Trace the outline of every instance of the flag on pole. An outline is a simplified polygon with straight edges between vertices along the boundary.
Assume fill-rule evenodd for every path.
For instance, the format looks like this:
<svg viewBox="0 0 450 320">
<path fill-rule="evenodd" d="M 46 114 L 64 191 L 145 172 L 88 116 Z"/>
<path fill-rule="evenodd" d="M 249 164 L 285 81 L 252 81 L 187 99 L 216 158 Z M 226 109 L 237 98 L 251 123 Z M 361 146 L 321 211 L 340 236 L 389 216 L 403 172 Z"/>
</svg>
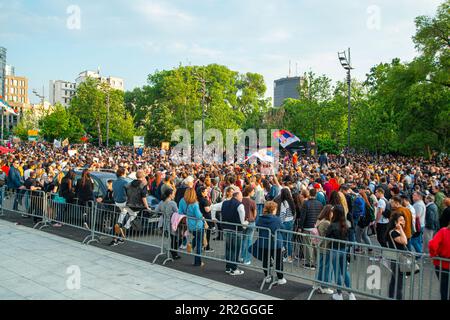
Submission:
<svg viewBox="0 0 450 320">
<path fill-rule="evenodd" d="M 12 114 L 16 116 L 18 115 L 12 107 L 10 106 L 9 105 L 6 101 L 0 98 L 0 107 L 2 108 L 8 113 Z"/>
<path fill-rule="evenodd" d="M 278 139 L 280 144 L 283 148 L 285 148 L 295 142 L 299 141 L 301 140 L 290 132 L 285 130 L 280 130 L 273 133 L 274 138 Z"/>
<path fill-rule="evenodd" d="M 69 140 L 67 138 L 62 142 L 62 146 L 65 147 L 69 145 Z"/>
</svg>

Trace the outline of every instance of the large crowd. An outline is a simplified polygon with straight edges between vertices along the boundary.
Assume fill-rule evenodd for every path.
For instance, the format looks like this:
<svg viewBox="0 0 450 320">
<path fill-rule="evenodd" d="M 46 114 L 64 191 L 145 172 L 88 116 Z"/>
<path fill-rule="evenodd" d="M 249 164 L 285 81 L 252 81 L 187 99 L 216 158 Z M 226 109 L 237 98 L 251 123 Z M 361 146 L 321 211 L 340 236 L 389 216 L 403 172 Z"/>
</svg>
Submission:
<svg viewBox="0 0 450 320">
<path fill-rule="evenodd" d="M 186 227 L 193 240 L 186 243 L 185 234 L 171 229 L 171 253 L 173 259 L 179 259 L 179 249 L 195 250 L 194 266 L 204 266 L 201 257 L 202 252 L 213 252 L 210 244 L 214 229 L 221 228 L 218 237 L 224 237 L 226 245 L 226 272 L 233 276 L 243 275 L 244 271 L 238 268 L 238 264 L 252 264 L 252 255 L 262 261 L 265 268 L 275 256 L 277 275 L 276 283 L 281 285 L 287 282 L 282 273 L 284 263 L 292 263 L 296 258 L 292 245 L 294 241 L 287 232 L 284 239 L 275 239 L 272 252 L 265 250 L 267 243 L 261 231 L 255 243 L 253 238 L 255 227 L 271 229 L 273 235 L 280 229 L 333 239 L 408 251 L 450 259 L 450 179 L 449 158 L 434 159 L 365 155 L 332 155 L 322 154 L 317 158 L 310 158 L 295 154 L 284 153 L 277 171 L 269 172 L 265 163 L 224 164 L 214 163 L 173 163 L 169 152 L 155 148 L 118 147 L 109 149 L 83 145 L 60 148 L 44 143 L 24 143 L 13 146 L 14 151 L 0 156 L 0 185 L 9 189 L 34 191 L 39 190 L 55 194 L 66 203 L 77 203 L 84 205 L 91 200 L 117 205 L 121 213 L 114 229 L 116 236 L 110 245 L 122 244 L 139 211 L 150 210 L 147 194 L 159 201 L 156 211 L 170 218 L 187 216 Z M 317 280 L 325 283 L 331 280 L 326 276 L 331 267 L 339 285 L 351 286 L 345 257 L 347 248 L 330 241 L 332 252 L 336 252 L 336 259 L 321 255 L 318 266 L 313 252 L 306 250 L 304 267 L 314 271 L 317 267 Z M 108 192 L 95 200 L 90 172 L 108 170 L 117 174 L 117 179 L 108 183 Z M 390 298 L 402 299 L 399 264 L 391 263 L 392 276 L 389 291 Z M 436 273 L 440 279 L 442 299 L 449 299 L 448 279 L 449 263 L 436 263 Z M 322 286 L 317 288 L 322 293 L 333 294 L 334 299 L 343 300 L 342 293 Z M 83 171 L 77 182 L 74 169 Z M 355 245 L 355 252 L 361 252 L 362 248 Z M 231 223 L 215 225 L 217 221 Z M 238 231 L 242 237 L 235 237 Z M 376 240 L 369 236 L 376 234 Z M 258 250 L 250 250 L 255 245 Z"/>
</svg>

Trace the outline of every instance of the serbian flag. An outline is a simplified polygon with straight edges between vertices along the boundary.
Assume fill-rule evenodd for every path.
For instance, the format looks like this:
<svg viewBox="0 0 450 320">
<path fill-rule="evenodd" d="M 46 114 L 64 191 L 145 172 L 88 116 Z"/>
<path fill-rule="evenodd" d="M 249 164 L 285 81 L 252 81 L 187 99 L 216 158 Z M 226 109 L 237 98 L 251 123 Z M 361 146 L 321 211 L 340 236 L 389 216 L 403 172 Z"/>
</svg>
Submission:
<svg viewBox="0 0 450 320">
<path fill-rule="evenodd" d="M 273 136 L 274 138 L 279 140 L 280 145 L 284 148 L 285 148 L 290 145 L 297 141 L 300 142 L 300 139 L 294 135 L 290 132 L 285 130 L 280 130 L 275 132 L 274 131 Z"/>
<path fill-rule="evenodd" d="M 9 106 L 7 102 L 1 98 L 0 99 L 0 107 L 5 110 L 5 112 L 12 114 L 16 116 L 18 115 L 14 109 L 10 106 Z"/>
<path fill-rule="evenodd" d="M 261 149 L 258 151 L 248 155 L 247 161 L 250 161 L 256 158 L 257 158 L 264 162 L 274 162 L 273 148 L 271 147 L 269 148 L 265 148 Z"/>
</svg>

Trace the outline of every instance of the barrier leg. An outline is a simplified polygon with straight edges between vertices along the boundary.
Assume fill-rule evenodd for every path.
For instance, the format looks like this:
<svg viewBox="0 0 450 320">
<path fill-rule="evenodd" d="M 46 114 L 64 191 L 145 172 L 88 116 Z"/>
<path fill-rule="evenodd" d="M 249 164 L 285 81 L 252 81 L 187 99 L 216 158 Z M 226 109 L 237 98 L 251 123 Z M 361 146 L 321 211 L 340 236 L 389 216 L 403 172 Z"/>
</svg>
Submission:
<svg viewBox="0 0 450 320">
<path fill-rule="evenodd" d="M 84 239 L 82 243 L 88 245 L 89 245 L 93 242 L 99 243 L 99 240 L 96 238 L 95 233 L 97 213 L 97 206 L 95 203 L 91 202 L 92 204 L 91 217 L 91 229 L 90 227 L 91 234 Z"/>
</svg>

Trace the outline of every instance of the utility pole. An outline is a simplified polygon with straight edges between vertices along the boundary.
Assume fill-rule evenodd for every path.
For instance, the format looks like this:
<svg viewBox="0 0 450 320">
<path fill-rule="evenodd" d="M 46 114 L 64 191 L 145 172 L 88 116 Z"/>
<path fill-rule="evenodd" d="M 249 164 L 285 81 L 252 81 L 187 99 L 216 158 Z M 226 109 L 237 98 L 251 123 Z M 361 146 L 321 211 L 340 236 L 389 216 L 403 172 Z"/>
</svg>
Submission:
<svg viewBox="0 0 450 320">
<path fill-rule="evenodd" d="M 351 144 L 351 90 L 351 71 L 353 68 L 351 64 L 350 48 L 348 48 L 348 57 L 346 52 L 338 52 L 338 57 L 342 66 L 347 72 L 348 95 L 348 141 L 347 152 L 350 152 Z"/>
<path fill-rule="evenodd" d="M 107 134 L 107 148 L 109 148 L 109 134 L 110 116 L 110 96 L 109 89 L 107 89 Z"/>
</svg>

